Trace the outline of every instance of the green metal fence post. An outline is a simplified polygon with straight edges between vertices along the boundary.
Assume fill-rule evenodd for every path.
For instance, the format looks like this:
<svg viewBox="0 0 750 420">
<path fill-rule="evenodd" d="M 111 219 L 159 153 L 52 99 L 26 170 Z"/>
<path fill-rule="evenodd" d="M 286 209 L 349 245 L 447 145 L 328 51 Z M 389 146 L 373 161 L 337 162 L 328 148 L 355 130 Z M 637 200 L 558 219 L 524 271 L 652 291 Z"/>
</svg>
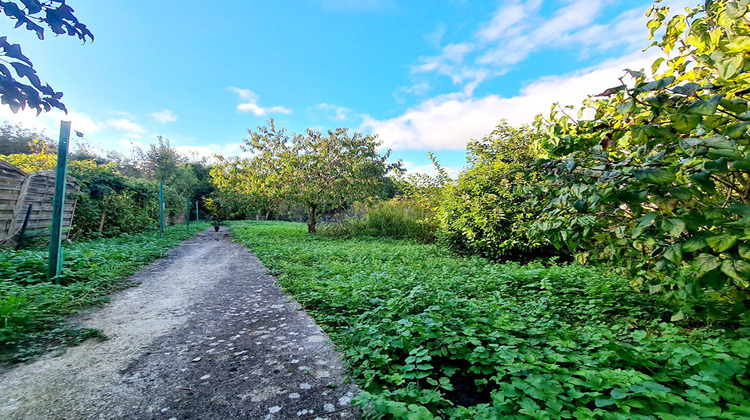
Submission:
<svg viewBox="0 0 750 420">
<path fill-rule="evenodd" d="M 159 197 L 159 212 L 160 234 L 160 238 L 163 238 L 164 228 L 165 228 L 164 213 L 165 208 L 164 199 L 164 189 L 163 182 L 160 182 Z"/>
<path fill-rule="evenodd" d="M 190 219 L 189 215 L 190 211 L 190 198 L 188 197 L 186 197 L 186 230 L 188 234 L 190 230 L 189 227 Z"/>
<path fill-rule="evenodd" d="M 196 223 L 200 222 L 199 221 L 199 214 L 198 216 L 199 208 L 199 203 L 200 202 L 196 201 Z"/>
<path fill-rule="evenodd" d="M 71 123 L 67 121 L 61 121 L 55 186 L 55 192 L 53 202 L 53 211 L 49 247 L 48 270 L 47 279 L 51 280 L 61 274 L 63 258 L 62 255 L 62 230 L 64 211 L 64 205 L 66 185 L 66 177 Z"/>
</svg>

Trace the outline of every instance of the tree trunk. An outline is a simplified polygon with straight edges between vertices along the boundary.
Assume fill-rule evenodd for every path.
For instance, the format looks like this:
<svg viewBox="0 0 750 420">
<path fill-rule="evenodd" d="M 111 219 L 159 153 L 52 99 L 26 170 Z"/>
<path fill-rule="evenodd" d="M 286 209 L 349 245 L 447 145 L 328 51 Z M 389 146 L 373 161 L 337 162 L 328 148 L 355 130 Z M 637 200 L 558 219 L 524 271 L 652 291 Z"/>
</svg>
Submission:
<svg viewBox="0 0 750 420">
<path fill-rule="evenodd" d="M 310 206 L 308 209 L 308 233 L 311 234 L 316 234 L 316 226 L 317 222 L 316 217 L 316 206 Z"/>
</svg>

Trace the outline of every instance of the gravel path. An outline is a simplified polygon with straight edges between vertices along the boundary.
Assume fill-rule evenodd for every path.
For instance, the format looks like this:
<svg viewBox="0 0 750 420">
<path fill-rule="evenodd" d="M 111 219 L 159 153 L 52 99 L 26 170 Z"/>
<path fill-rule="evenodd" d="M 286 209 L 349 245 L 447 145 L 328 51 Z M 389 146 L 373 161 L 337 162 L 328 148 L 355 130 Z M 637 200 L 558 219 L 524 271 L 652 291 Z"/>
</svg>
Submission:
<svg viewBox="0 0 750 420">
<path fill-rule="evenodd" d="M 16 367 L 0 375 L 0 419 L 359 419 L 359 412 L 349 403 L 359 390 L 344 375 L 338 356 L 325 335 L 295 301 L 281 291 L 260 261 L 239 244 L 233 243 L 228 232 L 205 231 L 185 242 L 131 278 L 143 284 L 114 295 L 106 307 L 82 314 L 72 321 L 90 327 L 101 329 L 109 339 L 103 342 L 90 341 L 70 349 L 60 357 L 46 356 L 33 363 Z"/>
</svg>

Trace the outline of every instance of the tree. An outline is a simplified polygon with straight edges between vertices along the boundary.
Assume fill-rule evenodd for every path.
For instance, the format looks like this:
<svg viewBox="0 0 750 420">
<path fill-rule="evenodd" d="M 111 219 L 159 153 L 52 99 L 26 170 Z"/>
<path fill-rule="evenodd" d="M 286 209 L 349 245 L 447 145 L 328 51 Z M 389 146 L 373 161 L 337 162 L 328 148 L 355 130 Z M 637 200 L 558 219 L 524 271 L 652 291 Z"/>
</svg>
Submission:
<svg viewBox="0 0 750 420">
<path fill-rule="evenodd" d="M 64 93 L 55 91 L 47 84 L 43 85 L 35 70 L 31 61 L 22 53 L 20 45 L 8 43 L 6 36 L 1 36 L 0 41 L 0 57 L 12 67 L 19 80 L 15 79 L 13 74 L 6 65 L 0 63 L 0 97 L 3 104 L 9 105 L 14 112 L 27 107 L 36 109 L 38 113 L 49 111 L 54 107 L 67 112 L 65 105 L 60 100 Z M 94 37 L 84 24 L 79 22 L 74 14 L 74 10 L 66 4 L 65 0 L 50 0 L 46 1 L 32 0 L 12 1 L 0 1 L 0 10 L 7 16 L 16 22 L 15 28 L 23 26 L 28 30 L 34 31 L 39 39 L 43 41 L 45 29 L 39 24 L 47 25 L 55 35 L 67 35 L 77 37 L 85 43 L 88 37 L 93 43 Z M 27 78 L 28 84 L 21 83 L 19 79 Z"/>
<path fill-rule="evenodd" d="M 144 152 L 139 149 L 135 150 L 138 157 L 139 164 L 144 173 L 152 179 L 165 183 L 170 181 L 178 174 L 180 165 L 187 163 L 187 159 L 180 155 L 178 151 L 171 147 L 170 140 L 161 136 L 157 136 L 157 144 L 150 144 L 148 150 Z"/>
<path fill-rule="evenodd" d="M 0 155 L 21 154 L 29 154 L 44 148 L 51 151 L 56 151 L 57 147 L 56 142 L 45 136 L 34 131 L 24 128 L 20 124 L 14 125 L 6 121 L 0 128 Z"/>
<path fill-rule="evenodd" d="M 318 216 L 327 211 L 342 208 L 356 200 L 383 193 L 381 180 L 390 171 L 399 167 L 401 163 L 391 164 L 387 162 L 390 151 L 381 156 L 376 149 L 382 144 L 373 136 L 355 132 L 351 136 L 347 128 L 330 129 L 326 135 L 308 128 L 305 135 L 296 134 L 288 135 L 285 129 L 277 130 L 272 119 L 267 127 L 259 127 L 257 132 L 248 131 L 250 138 L 245 140 L 244 150 L 254 154 L 253 158 L 235 161 L 223 166 L 224 182 L 219 183 L 219 189 L 236 189 L 242 182 L 249 186 L 249 191 L 267 199 L 288 201 L 305 207 L 308 215 L 308 233 L 315 234 Z"/>
<path fill-rule="evenodd" d="M 750 324 L 750 117 L 748 97 L 750 90 L 750 24 L 747 1 L 708 0 L 705 5 L 686 10 L 686 14 L 670 16 L 669 9 L 656 4 L 649 12 L 651 36 L 660 30 L 663 38 L 653 43 L 666 53 L 653 64 L 654 78 L 650 79 L 641 71 L 628 70 L 618 85 L 585 102 L 584 107 L 596 111 L 593 120 L 576 121 L 559 108 L 549 119 L 539 119 L 538 124 L 548 156 L 537 164 L 547 173 L 554 198 L 548 208 L 548 217 L 537 224 L 540 235 L 575 252 L 580 263 L 596 260 L 631 276 L 634 286 L 667 295 L 683 305 L 674 320 L 695 314 L 715 318 L 736 317 Z"/>
</svg>

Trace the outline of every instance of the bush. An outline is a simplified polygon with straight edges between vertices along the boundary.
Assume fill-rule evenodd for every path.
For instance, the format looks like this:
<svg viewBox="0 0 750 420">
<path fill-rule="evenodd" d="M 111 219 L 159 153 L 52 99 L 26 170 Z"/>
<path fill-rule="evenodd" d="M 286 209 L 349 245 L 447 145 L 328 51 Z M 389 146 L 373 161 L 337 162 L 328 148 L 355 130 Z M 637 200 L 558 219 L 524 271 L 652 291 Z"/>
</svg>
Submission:
<svg viewBox="0 0 750 420">
<path fill-rule="evenodd" d="M 470 167 L 461 174 L 456 184 L 446 186 L 444 197 L 439 209 L 441 241 L 456 252 L 467 254 L 477 254 L 495 260 L 509 260 L 524 261 L 558 254 L 548 241 L 531 239 L 528 225 L 539 217 L 544 205 L 526 191 L 526 186 L 543 181 L 534 173 L 524 173 L 522 169 L 536 158 L 531 148 L 536 135 L 529 127 L 513 128 L 503 121 L 492 133 L 480 140 L 471 141 L 468 146 Z"/>
<path fill-rule="evenodd" d="M 627 70 L 619 84 L 586 101 L 580 113 L 595 114 L 592 120 L 573 121 L 564 109 L 554 111 L 550 118 L 537 120 L 548 156 L 537 165 L 548 173 L 551 199 L 547 218 L 536 225 L 540 236 L 572 251 L 581 263 L 596 262 L 630 277 L 634 286 L 655 293 L 663 293 L 683 305 L 674 318 L 692 317 L 750 322 L 750 134 L 750 103 L 747 98 L 750 67 L 748 1 L 715 0 L 672 17 L 668 8 L 657 4 L 649 11 L 651 35 L 660 30 L 663 39 L 654 42 L 670 59 L 659 58 L 653 63 L 654 78 L 649 78 L 641 71 Z"/>
</svg>

